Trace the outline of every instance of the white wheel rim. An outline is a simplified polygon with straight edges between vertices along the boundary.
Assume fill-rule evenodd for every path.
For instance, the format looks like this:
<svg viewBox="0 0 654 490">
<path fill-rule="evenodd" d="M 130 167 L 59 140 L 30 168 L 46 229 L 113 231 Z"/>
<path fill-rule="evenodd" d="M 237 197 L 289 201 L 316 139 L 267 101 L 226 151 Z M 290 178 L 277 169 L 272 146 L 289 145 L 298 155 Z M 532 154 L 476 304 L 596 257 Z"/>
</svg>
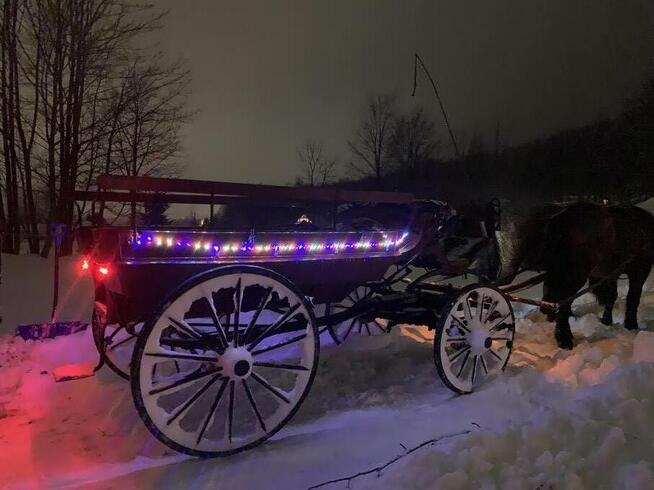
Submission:
<svg viewBox="0 0 654 490">
<path fill-rule="evenodd" d="M 360 317 L 354 317 L 333 326 L 332 328 L 340 342 L 344 342 L 349 338 L 360 335 L 370 336 L 383 334 L 388 332 L 388 326 L 386 320 L 375 318 L 369 321 Z M 330 309 L 332 314 L 340 313 L 351 308 L 356 304 L 373 296 L 369 287 L 364 286 L 360 286 L 348 294 L 346 298 L 339 303 L 330 305 Z"/>
<path fill-rule="evenodd" d="M 231 452 L 257 443 L 278 429 L 293 412 L 308 388 L 312 377 L 316 352 L 315 324 L 302 299 L 291 290 L 273 278 L 251 273 L 234 273 L 212 278 L 189 289 L 169 304 L 156 321 L 145 342 L 139 370 L 140 395 L 145 409 L 153 424 L 167 439 L 189 450 L 213 453 Z M 204 349 L 194 348 L 170 348 L 172 342 L 194 342 L 193 337 L 204 344 Z M 233 302 L 229 325 L 220 320 L 228 300 Z M 292 322 L 301 326 L 301 330 L 283 331 Z M 219 327 L 215 326 L 210 308 L 219 320 Z M 238 336 L 233 335 L 238 316 Z M 177 364 L 180 369 L 173 369 L 172 363 Z M 202 298 L 212 298 L 210 304 Z"/>
<path fill-rule="evenodd" d="M 447 313 L 440 336 L 439 358 L 445 377 L 455 388 L 463 392 L 469 392 L 486 377 L 495 374 L 503 369 L 510 355 L 515 331 L 514 318 L 510 304 L 502 294 L 494 289 L 486 287 L 478 287 L 469 290 L 460 295 Z"/>
</svg>

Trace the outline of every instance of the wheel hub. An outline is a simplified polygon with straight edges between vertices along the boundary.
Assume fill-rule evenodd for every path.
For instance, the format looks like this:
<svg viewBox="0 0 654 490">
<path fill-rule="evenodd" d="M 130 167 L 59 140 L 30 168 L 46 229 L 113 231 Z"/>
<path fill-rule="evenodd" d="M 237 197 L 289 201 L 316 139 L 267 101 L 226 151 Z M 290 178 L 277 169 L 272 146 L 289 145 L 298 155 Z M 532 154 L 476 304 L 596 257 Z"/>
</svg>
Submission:
<svg viewBox="0 0 654 490">
<path fill-rule="evenodd" d="M 253 360 L 249 351 L 244 347 L 237 347 L 229 346 L 219 358 L 218 363 L 222 369 L 223 376 L 236 380 L 247 378 L 250 376 L 252 369 L 252 364 Z"/>
<path fill-rule="evenodd" d="M 478 355 L 482 354 L 490 348 L 492 344 L 492 339 L 490 338 L 489 331 L 484 325 L 477 321 L 469 322 L 470 331 L 467 335 L 467 340 L 473 354 Z"/>
</svg>

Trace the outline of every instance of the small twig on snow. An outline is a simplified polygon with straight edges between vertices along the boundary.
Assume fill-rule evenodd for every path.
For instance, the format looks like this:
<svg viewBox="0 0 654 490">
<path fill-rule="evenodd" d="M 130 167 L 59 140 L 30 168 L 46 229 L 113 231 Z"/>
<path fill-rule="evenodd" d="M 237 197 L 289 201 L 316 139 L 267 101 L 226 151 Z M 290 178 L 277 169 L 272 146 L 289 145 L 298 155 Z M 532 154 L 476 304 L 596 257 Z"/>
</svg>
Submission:
<svg viewBox="0 0 654 490">
<path fill-rule="evenodd" d="M 339 478 L 328 481 L 310 487 L 306 490 L 312 490 L 324 487 L 328 485 L 347 481 L 346 488 L 351 488 L 351 483 L 354 479 L 371 474 L 376 472 L 379 477 L 384 469 L 412 453 L 428 445 L 433 445 L 446 439 L 468 434 L 472 432 L 472 430 L 466 430 L 457 433 L 447 434 L 424 442 L 408 450 L 406 448 L 403 444 L 399 444 L 405 449 L 405 453 L 397 456 L 386 463 L 368 470 L 360 472 L 354 475 Z M 473 424 L 478 426 L 478 424 L 473 423 Z"/>
</svg>

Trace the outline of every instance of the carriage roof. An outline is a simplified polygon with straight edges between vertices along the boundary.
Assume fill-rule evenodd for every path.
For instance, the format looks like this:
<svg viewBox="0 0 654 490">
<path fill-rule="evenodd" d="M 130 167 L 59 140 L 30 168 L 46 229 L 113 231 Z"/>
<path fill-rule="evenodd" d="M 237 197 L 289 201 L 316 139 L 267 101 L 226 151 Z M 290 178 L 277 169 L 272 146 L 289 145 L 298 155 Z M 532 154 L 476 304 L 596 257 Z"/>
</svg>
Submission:
<svg viewBox="0 0 654 490">
<path fill-rule="evenodd" d="M 130 202 L 143 203 L 154 202 L 188 204 L 241 204 L 267 206 L 296 206 L 314 203 L 374 203 L 409 204 L 415 199 L 411 193 L 378 191 L 364 191 L 330 188 L 299 187 L 237 183 L 156 177 L 103 175 L 97 178 L 97 191 L 76 191 L 75 196 L 76 200 L 116 202 Z"/>
</svg>

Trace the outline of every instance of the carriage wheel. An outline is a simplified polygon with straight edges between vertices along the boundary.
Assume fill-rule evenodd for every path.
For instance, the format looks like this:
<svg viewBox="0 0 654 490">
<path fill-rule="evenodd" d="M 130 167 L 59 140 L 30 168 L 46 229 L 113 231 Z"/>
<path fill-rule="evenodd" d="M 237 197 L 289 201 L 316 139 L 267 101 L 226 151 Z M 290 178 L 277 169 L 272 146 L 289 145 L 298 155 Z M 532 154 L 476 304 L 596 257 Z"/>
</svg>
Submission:
<svg viewBox="0 0 654 490">
<path fill-rule="evenodd" d="M 389 332 L 388 324 L 383 320 L 374 318 L 373 320 L 359 316 L 347 320 L 338 324 L 327 327 L 327 330 L 335 343 L 338 344 L 345 342 L 350 336 L 359 335 L 366 335 L 371 336 Z M 326 305 L 326 315 L 342 312 L 351 308 L 358 303 L 371 298 L 374 294 L 370 288 L 366 286 L 360 286 L 354 290 L 343 300 L 339 303 L 331 303 Z"/>
<path fill-rule="evenodd" d="M 124 379 L 129 379 L 129 375 L 131 359 L 136 338 L 142 327 L 141 323 L 126 328 L 124 324 L 107 324 L 106 320 L 107 314 L 107 306 L 100 302 L 96 302 L 94 306 L 92 321 L 92 331 L 94 343 L 99 354 L 106 365 L 113 371 Z"/>
<path fill-rule="evenodd" d="M 437 370 L 445 385 L 452 390 L 460 394 L 470 393 L 483 379 L 504 369 L 511 354 L 515 331 L 515 320 L 511 304 L 501 291 L 491 286 L 482 286 L 477 284 L 468 286 L 459 292 L 446 306 L 441 314 L 434 341 L 434 358 Z"/>
<path fill-rule="evenodd" d="M 129 329 L 120 324 L 109 324 L 98 326 L 94 325 L 93 337 L 97 349 L 100 354 L 104 356 L 104 362 L 109 368 L 124 379 L 129 379 L 129 375 L 131 360 L 135 343 L 139 332 L 142 327 L 142 322 Z"/>
<path fill-rule="evenodd" d="M 284 426 L 299 408 L 312 384 L 318 363 L 319 337 L 311 305 L 292 283 L 274 272 L 255 266 L 226 266 L 198 275 L 182 285 L 146 324 L 137 341 L 131 367 L 132 393 L 138 412 L 153 435 L 175 450 L 197 456 L 209 457 L 233 454 L 260 444 Z"/>
</svg>

